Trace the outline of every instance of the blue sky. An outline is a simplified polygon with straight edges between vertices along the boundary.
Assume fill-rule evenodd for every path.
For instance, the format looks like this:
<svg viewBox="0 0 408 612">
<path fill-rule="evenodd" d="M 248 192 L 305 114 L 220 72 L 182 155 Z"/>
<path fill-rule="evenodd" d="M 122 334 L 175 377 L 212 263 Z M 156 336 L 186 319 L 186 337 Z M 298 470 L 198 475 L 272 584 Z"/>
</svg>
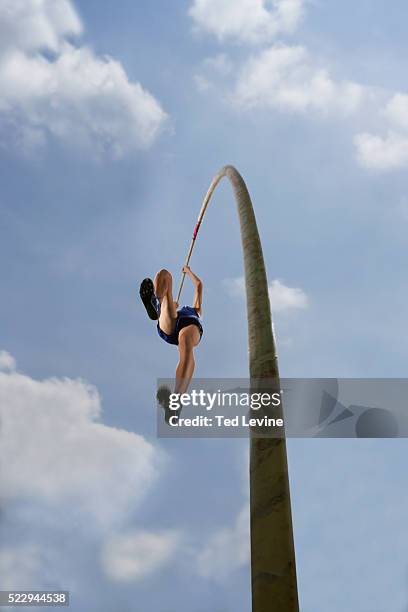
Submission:
<svg viewBox="0 0 408 612">
<path fill-rule="evenodd" d="M 138 3 L 124 0 L 116 6 L 95 1 L 25 2 L 0 1 L 0 262 L 2 283 L 0 353 L 2 463 L 8 466 L 3 481 L 0 567 L 4 588 L 70 588 L 73 610 L 185 612 L 248 610 L 250 604 L 247 526 L 247 444 L 245 440 L 157 440 L 153 400 L 156 378 L 172 376 L 177 352 L 161 342 L 138 300 L 138 282 L 164 266 L 178 278 L 201 201 L 213 174 L 228 162 L 241 170 L 252 196 L 264 248 L 282 377 L 405 377 L 408 352 L 405 319 L 408 204 L 405 176 L 408 163 L 408 86 L 405 67 L 407 6 L 394 1 L 392 12 L 384 1 L 334 2 L 232 0 Z M 288 440 L 288 447 L 301 611 L 406 612 L 408 597 L 405 516 L 407 511 L 406 440 Z M 197 351 L 197 376 L 246 377 L 247 370 L 245 303 L 240 291 L 242 273 L 239 227 L 228 183 L 219 186 L 201 230 L 191 267 L 204 279 L 204 339 Z M 192 298 L 191 288 L 185 287 L 185 302 Z"/>
</svg>

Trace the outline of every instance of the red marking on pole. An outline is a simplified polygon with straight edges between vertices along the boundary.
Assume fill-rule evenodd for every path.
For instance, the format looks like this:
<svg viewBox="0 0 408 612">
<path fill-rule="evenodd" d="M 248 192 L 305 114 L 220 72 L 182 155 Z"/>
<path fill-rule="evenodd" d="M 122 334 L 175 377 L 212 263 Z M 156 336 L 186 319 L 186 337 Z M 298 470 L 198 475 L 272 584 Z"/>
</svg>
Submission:
<svg viewBox="0 0 408 612">
<path fill-rule="evenodd" d="M 198 233 L 198 232 L 201 222 L 198 222 L 195 227 L 193 234 L 193 240 L 195 240 Z"/>
</svg>

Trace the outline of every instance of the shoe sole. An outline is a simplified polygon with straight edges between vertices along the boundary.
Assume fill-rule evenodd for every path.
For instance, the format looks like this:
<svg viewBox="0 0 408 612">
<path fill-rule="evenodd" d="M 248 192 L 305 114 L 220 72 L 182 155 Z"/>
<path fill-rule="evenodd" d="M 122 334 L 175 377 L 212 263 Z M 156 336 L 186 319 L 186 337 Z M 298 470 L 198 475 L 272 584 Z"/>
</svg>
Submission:
<svg viewBox="0 0 408 612">
<path fill-rule="evenodd" d="M 148 315 L 151 320 L 157 320 L 158 316 L 156 311 L 151 302 L 151 299 L 154 295 L 154 288 L 152 280 L 149 278 L 145 278 L 140 285 L 140 289 L 139 293 Z"/>
</svg>

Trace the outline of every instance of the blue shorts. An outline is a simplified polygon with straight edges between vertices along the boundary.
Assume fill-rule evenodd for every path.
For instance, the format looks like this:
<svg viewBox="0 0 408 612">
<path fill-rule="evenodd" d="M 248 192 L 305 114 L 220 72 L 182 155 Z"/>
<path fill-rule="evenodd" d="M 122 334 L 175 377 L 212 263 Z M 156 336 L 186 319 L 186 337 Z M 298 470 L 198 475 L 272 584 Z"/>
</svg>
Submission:
<svg viewBox="0 0 408 612">
<path fill-rule="evenodd" d="M 157 328 L 159 336 L 165 341 L 170 344 L 177 345 L 179 344 L 178 340 L 178 336 L 181 329 L 189 325 L 195 325 L 199 328 L 200 334 L 200 340 L 203 333 L 203 329 L 200 318 L 195 308 L 187 306 L 184 306 L 177 311 L 177 317 L 176 321 L 175 328 L 172 334 L 167 334 L 162 331 L 159 325 L 159 321 L 157 324 Z"/>
</svg>

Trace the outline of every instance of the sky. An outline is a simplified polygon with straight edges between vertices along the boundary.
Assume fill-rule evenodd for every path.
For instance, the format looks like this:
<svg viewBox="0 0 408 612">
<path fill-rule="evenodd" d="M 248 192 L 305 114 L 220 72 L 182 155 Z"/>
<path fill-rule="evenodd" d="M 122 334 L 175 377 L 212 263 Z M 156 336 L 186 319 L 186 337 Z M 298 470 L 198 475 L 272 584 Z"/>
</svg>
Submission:
<svg viewBox="0 0 408 612">
<path fill-rule="evenodd" d="M 252 197 L 264 250 L 281 377 L 405 377 L 408 354 L 406 262 L 408 203 L 405 180 L 408 161 L 407 5 L 403 1 L 367 0 L 336 2 L 332 0 L 198 0 L 108 3 L 91 0 L 0 0 L 0 317 L 1 523 L 0 577 L 3 589 L 69 589 L 72 611 L 131 612 L 147 608 L 153 612 L 245 611 L 250 607 L 247 439 L 157 439 L 154 396 L 157 378 L 173 375 L 178 353 L 159 339 L 138 298 L 139 282 L 165 266 L 178 280 L 202 198 L 213 175 L 225 164 L 234 164 L 244 177 Z M 408 612 L 406 440 L 290 439 L 287 443 L 301 612 Z M 197 350 L 197 377 L 245 377 L 247 373 L 247 333 L 239 227 L 230 185 L 220 184 L 207 212 L 191 265 L 204 282 L 203 339 Z M 186 284 L 184 301 L 192 300 L 192 288 Z"/>
</svg>

